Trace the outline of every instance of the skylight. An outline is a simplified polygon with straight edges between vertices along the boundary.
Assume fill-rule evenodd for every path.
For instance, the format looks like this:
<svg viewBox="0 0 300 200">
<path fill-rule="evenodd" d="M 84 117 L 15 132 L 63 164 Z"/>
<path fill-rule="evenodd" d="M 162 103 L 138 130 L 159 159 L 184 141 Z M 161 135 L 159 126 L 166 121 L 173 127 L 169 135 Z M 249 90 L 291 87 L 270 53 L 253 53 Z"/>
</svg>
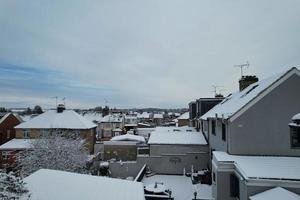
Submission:
<svg viewBox="0 0 300 200">
<path fill-rule="evenodd" d="M 240 97 L 242 98 L 247 95 L 257 87 L 258 87 L 258 83 L 257 85 L 255 85 L 250 89 L 243 95 Z"/>
</svg>

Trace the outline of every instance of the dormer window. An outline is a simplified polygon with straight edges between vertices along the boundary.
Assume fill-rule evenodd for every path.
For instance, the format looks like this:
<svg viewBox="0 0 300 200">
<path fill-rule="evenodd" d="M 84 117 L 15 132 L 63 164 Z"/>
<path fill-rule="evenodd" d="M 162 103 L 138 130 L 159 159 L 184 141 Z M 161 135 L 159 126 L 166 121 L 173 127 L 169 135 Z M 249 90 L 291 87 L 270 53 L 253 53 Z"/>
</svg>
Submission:
<svg viewBox="0 0 300 200">
<path fill-rule="evenodd" d="M 296 115 L 292 118 L 292 123 L 289 124 L 290 130 L 291 146 L 291 148 L 300 148 L 300 113 Z"/>
</svg>

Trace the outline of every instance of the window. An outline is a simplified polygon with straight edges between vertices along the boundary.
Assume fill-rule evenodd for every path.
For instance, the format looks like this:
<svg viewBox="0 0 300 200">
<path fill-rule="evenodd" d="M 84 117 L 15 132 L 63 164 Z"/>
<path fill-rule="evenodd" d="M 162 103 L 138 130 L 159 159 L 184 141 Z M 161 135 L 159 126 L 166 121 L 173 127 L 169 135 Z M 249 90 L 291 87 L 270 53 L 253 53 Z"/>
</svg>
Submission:
<svg viewBox="0 0 300 200">
<path fill-rule="evenodd" d="M 28 129 L 24 129 L 23 131 L 23 135 L 24 139 L 26 139 L 30 138 L 30 134 Z"/>
<path fill-rule="evenodd" d="M 6 151 L 3 151 L 2 154 L 2 160 L 6 160 L 6 161 L 10 159 L 10 152 Z"/>
<path fill-rule="evenodd" d="M 291 142 L 291 148 L 300 148 L 300 126 L 290 126 Z"/>
<path fill-rule="evenodd" d="M 10 135 L 10 130 L 7 130 L 7 139 L 10 139 L 11 133 Z"/>
<path fill-rule="evenodd" d="M 226 127 L 225 123 L 222 123 L 222 140 L 225 141 L 226 141 Z"/>
<path fill-rule="evenodd" d="M 215 135 L 216 135 L 216 131 L 215 133 L 216 129 L 215 131 L 216 127 L 216 121 L 214 120 L 212 120 L 212 134 Z"/>
<path fill-rule="evenodd" d="M 43 138 L 47 138 L 49 134 L 48 130 L 43 130 L 41 131 L 41 135 Z"/>
<path fill-rule="evenodd" d="M 216 177 L 215 172 L 213 172 L 212 177 L 213 182 L 216 182 Z"/>
<path fill-rule="evenodd" d="M 235 174 L 231 174 L 230 177 L 230 196 L 236 198 L 240 199 L 239 198 L 240 196 L 239 193 L 240 193 L 239 190 L 239 179 L 237 178 Z"/>
</svg>

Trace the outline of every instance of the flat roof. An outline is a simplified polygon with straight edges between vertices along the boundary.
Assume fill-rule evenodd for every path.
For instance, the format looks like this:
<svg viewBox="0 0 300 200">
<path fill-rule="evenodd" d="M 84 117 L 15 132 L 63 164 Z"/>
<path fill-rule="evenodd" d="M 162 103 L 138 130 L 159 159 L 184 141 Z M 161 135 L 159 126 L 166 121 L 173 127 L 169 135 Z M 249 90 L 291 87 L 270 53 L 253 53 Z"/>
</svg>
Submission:
<svg viewBox="0 0 300 200">
<path fill-rule="evenodd" d="M 236 167 L 242 174 L 246 179 L 281 179 L 296 180 L 300 180 L 300 157 L 290 157 L 268 156 L 245 156 L 229 155 L 228 153 L 219 151 L 214 151 L 213 156 L 215 161 L 224 163 L 228 162 L 232 162 Z"/>
<path fill-rule="evenodd" d="M 145 187 L 146 186 L 148 185 L 155 184 L 155 182 L 162 183 L 166 188 L 171 190 L 172 191 L 172 195 L 175 199 L 176 200 L 190 200 L 194 198 L 194 192 L 196 191 L 198 195 L 197 194 L 197 198 L 202 199 L 212 199 L 212 188 L 210 185 L 202 184 L 192 184 L 191 177 L 189 177 L 181 175 L 156 175 L 149 177 L 145 177 L 141 180 Z"/>
<path fill-rule="evenodd" d="M 149 144 L 173 144 L 192 145 L 207 145 L 207 142 L 205 138 L 201 132 L 193 132 L 179 131 L 175 131 L 159 130 L 151 133 L 148 143 Z"/>
<path fill-rule="evenodd" d="M 104 177 L 73 173 L 55 170 L 41 169 L 34 173 L 24 179 L 26 186 L 29 190 L 32 200 L 64 200 L 68 199 L 77 200 L 97 200 L 101 199 L 118 200 L 122 199 L 125 200 L 144 200 L 144 192 L 142 183 L 138 182 L 124 180 Z"/>
</svg>

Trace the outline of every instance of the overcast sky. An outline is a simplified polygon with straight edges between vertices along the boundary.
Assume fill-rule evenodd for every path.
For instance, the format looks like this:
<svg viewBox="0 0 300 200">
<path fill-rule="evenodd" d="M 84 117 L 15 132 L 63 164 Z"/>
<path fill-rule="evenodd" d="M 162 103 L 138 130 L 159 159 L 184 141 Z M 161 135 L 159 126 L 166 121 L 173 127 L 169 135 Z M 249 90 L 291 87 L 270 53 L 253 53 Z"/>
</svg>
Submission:
<svg viewBox="0 0 300 200">
<path fill-rule="evenodd" d="M 161 107 L 166 108 L 187 107 L 188 102 L 196 98 L 213 96 L 213 85 L 223 86 L 222 93 L 227 94 L 238 90 L 239 69 L 232 66 L 249 61 L 251 67 L 245 70 L 245 74 L 255 74 L 261 79 L 288 69 L 293 66 L 300 67 L 300 0 L 251 0 L 247 1 L 229 0 L 212 1 L 188 0 L 142 0 L 130 1 L 126 0 L 92 1 L 59 0 L 44 1 L 18 0 L 20 1 L 0 0 L 0 106 L 13 107 L 33 106 L 37 103 L 43 107 L 55 106 L 54 96 L 66 97 L 67 107 L 92 107 L 105 104 L 105 98 L 111 107 Z"/>
</svg>

